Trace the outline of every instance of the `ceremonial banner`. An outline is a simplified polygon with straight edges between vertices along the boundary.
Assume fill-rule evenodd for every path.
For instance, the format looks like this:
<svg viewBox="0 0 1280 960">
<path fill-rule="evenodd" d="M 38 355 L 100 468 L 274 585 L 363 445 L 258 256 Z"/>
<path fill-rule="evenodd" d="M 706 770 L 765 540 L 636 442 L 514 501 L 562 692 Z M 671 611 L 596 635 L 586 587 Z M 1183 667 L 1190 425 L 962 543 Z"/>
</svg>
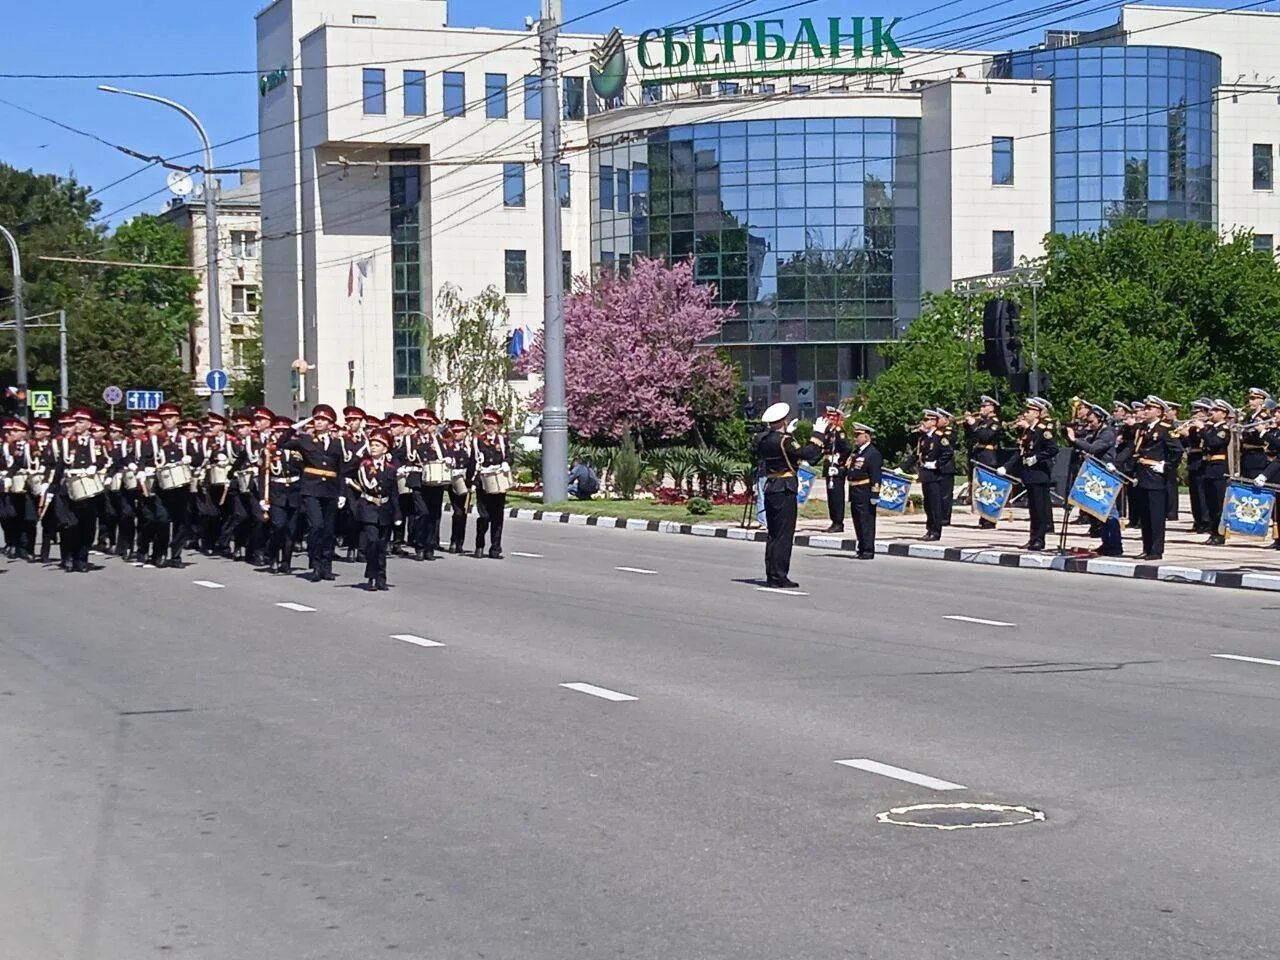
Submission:
<svg viewBox="0 0 1280 960">
<path fill-rule="evenodd" d="M 1091 456 L 1087 455 L 1067 496 L 1067 502 L 1101 522 L 1106 522 L 1113 514 L 1116 502 L 1124 485 L 1124 478 Z"/>
<path fill-rule="evenodd" d="M 1270 540 L 1272 536 L 1272 526 L 1275 515 L 1275 492 L 1242 482 L 1230 481 L 1226 490 L 1219 533 L 1224 536 L 1253 540 Z"/>
<path fill-rule="evenodd" d="M 1005 510 L 1012 495 L 1014 479 L 999 475 L 995 470 L 980 464 L 974 464 L 973 492 L 972 499 L 976 510 L 983 519 L 994 522 L 1003 519 Z"/>
<path fill-rule="evenodd" d="M 797 503 L 802 506 L 807 500 L 810 494 L 817 475 L 816 472 L 803 466 L 799 466 L 796 470 L 798 484 L 797 497 Z"/>
<path fill-rule="evenodd" d="M 903 514 L 907 506 L 909 493 L 912 481 L 907 477 L 884 470 L 882 474 L 877 506 L 877 510 L 884 513 Z"/>
</svg>

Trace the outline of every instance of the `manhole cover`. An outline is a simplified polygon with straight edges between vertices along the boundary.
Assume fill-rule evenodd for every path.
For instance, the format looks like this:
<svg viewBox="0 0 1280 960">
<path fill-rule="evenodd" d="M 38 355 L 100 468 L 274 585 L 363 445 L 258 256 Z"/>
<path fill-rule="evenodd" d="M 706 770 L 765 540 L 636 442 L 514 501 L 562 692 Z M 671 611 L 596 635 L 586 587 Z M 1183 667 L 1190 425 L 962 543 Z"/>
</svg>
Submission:
<svg viewBox="0 0 1280 960">
<path fill-rule="evenodd" d="M 949 830 L 1012 826 L 1045 821 L 1045 813 L 1024 806 L 987 803 L 949 803 L 926 803 L 890 809 L 877 815 L 878 822 L 896 825 Z"/>
</svg>

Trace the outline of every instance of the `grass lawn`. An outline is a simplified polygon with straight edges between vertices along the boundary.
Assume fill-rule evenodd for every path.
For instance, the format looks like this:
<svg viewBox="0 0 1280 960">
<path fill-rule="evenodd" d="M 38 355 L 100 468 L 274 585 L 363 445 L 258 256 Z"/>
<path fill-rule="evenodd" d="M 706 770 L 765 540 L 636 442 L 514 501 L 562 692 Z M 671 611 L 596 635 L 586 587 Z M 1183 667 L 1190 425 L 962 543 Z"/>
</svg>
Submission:
<svg viewBox="0 0 1280 960">
<path fill-rule="evenodd" d="M 713 506 L 710 514 L 696 515 L 690 514 L 685 505 L 663 505 L 650 500 L 607 500 L 598 498 L 590 501 L 573 501 L 544 505 L 538 495 L 510 492 L 507 499 L 509 506 L 600 516 L 624 517 L 630 519 L 667 520 L 685 523 L 739 524 L 743 516 L 743 506 Z M 801 517 L 826 518 L 828 514 L 825 501 L 810 501 L 801 508 Z"/>
</svg>

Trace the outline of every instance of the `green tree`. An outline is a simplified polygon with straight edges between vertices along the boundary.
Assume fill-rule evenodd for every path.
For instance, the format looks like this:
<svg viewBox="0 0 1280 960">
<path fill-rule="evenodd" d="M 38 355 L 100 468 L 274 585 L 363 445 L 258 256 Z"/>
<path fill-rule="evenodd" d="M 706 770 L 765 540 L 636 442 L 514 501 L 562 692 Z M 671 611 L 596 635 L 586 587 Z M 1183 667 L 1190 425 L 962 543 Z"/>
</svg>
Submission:
<svg viewBox="0 0 1280 960">
<path fill-rule="evenodd" d="M 250 336 L 242 340 L 243 346 L 242 360 L 244 374 L 233 379 L 231 386 L 231 395 L 237 408 L 258 406 L 265 403 L 265 373 L 261 315 L 259 314 Z"/>
<path fill-rule="evenodd" d="M 510 428 L 522 427 L 523 404 L 510 383 L 513 371 L 506 343 L 506 331 L 510 316 L 505 297 L 494 286 L 488 286 L 479 294 L 469 299 L 463 297 L 460 288 L 447 283 L 439 291 L 436 302 L 437 325 L 450 331 L 430 337 L 428 344 L 428 374 L 423 377 L 423 397 L 425 402 L 443 414 L 443 409 L 456 401 L 466 419 L 476 421 L 484 408 L 493 408 L 503 415 Z"/>
</svg>

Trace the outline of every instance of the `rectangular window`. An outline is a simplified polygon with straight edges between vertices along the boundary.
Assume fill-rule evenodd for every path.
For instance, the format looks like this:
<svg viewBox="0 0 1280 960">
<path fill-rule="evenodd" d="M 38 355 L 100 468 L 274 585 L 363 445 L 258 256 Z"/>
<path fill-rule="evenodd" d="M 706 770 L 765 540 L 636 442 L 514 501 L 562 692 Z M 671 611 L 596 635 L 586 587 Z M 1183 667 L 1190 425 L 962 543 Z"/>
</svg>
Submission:
<svg viewBox="0 0 1280 960">
<path fill-rule="evenodd" d="M 1253 190 L 1273 190 L 1273 153 L 1271 144 L 1253 144 L 1252 150 L 1253 156 Z"/>
<path fill-rule="evenodd" d="M 650 104 L 662 101 L 663 97 L 663 86 L 655 83 L 642 83 L 641 97 L 643 104 Z"/>
<path fill-rule="evenodd" d="M 517 293 L 522 294 L 527 293 L 527 258 L 525 250 L 506 250 L 504 260 L 505 292 L 509 294 Z"/>
<path fill-rule="evenodd" d="M 1274 236 L 1271 234 L 1254 234 L 1253 239 L 1253 249 L 1256 251 L 1264 251 L 1270 253 L 1274 252 Z"/>
<path fill-rule="evenodd" d="M 630 171 L 620 167 L 616 172 L 616 211 L 621 212 L 630 212 L 631 206 L 631 184 Z"/>
<path fill-rule="evenodd" d="M 571 201 L 571 173 L 569 164 L 562 162 L 559 166 L 559 196 L 561 208 L 569 208 Z"/>
<path fill-rule="evenodd" d="M 404 110 L 404 116 L 426 116 L 426 76 L 425 71 L 415 70 L 405 70 L 403 76 L 404 84 L 403 88 Z"/>
<path fill-rule="evenodd" d="M 258 255 L 257 250 L 257 234 L 253 231 L 231 231 L 232 252 L 233 258 L 244 259 L 256 259 Z"/>
<path fill-rule="evenodd" d="M 364 68 L 363 73 L 363 113 L 368 114 L 384 115 L 386 111 L 385 82 L 385 73 L 384 69 Z"/>
<path fill-rule="evenodd" d="M 736 95 L 739 91 L 739 86 L 737 82 L 727 81 L 719 81 L 719 95 L 723 96 Z"/>
<path fill-rule="evenodd" d="M 390 168 L 388 173 L 390 214 L 393 357 L 393 392 L 396 397 L 421 396 L 424 359 L 423 344 L 429 340 L 431 333 L 429 317 L 423 312 L 423 288 L 421 234 L 421 192 L 422 166 L 402 164 Z M 418 149 L 389 150 L 388 159 L 392 161 L 408 161 L 421 159 Z"/>
<path fill-rule="evenodd" d="M 360 26 L 369 26 L 377 24 L 377 15 L 352 15 L 352 24 Z"/>
<path fill-rule="evenodd" d="M 486 73 L 485 82 L 486 116 L 490 118 L 506 118 L 508 114 L 507 99 L 507 79 L 505 74 Z"/>
<path fill-rule="evenodd" d="M 524 117 L 528 120 L 541 120 L 541 78 L 535 75 L 525 75 L 524 80 Z"/>
<path fill-rule="evenodd" d="M 791 84 L 791 93 L 807 93 L 811 91 L 811 86 L 808 84 Z"/>
<path fill-rule="evenodd" d="M 1002 272 L 1012 270 L 1014 266 L 1014 232 L 997 230 L 992 232 L 992 272 Z"/>
<path fill-rule="evenodd" d="M 460 72 L 445 72 L 443 76 L 443 111 L 445 117 L 457 117 L 464 116 L 466 108 L 465 95 L 465 75 Z"/>
<path fill-rule="evenodd" d="M 505 207 L 522 207 L 526 206 L 525 191 L 525 168 L 523 163 L 503 163 L 503 201 Z"/>
<path fill-rule="evenodd" d="M 1014 162 L 1013 158 L 1014 142 L 1012 137 L 992 137 L 992 177 L 991 181 L 993 185 L 1014 185 Z"/>
<path fill-rule="evenodd" d="M 601 165 L 599 177 L 600 189 L 600 210 L 613 210 L 615 205 L 614 190 L 614 167 L 610 165 Z"/>
<path fill-rule="evenodd" d="M 256 287 L 245 285 L 233 285 L 231 289 L 232 295 L 231 313 L 239 315 L 255 315 L 259 310 L 258 291 Z"/>
<path fill-rule="evenodd" d="M 567 292 L 571 291 L 573 276 L 571 251 L 562 251 L 562 274 L 563 290 Z"/>
<path fill-rule="evenodd" d="M 234 339 L 232 342 L 232 363 L 233 367 L 239 370 L 243 370 L 247 364 L 247 355 L 248 341 L 241 339 Z"/>
<path fill-rule="evenodd" d="M 583 77 L 565 76 L 562 80 L 562 91 L 563 103 L 562 118 L 568 120 L 583 120 L 585 113 L 585 86 Z"/>
</svg>

